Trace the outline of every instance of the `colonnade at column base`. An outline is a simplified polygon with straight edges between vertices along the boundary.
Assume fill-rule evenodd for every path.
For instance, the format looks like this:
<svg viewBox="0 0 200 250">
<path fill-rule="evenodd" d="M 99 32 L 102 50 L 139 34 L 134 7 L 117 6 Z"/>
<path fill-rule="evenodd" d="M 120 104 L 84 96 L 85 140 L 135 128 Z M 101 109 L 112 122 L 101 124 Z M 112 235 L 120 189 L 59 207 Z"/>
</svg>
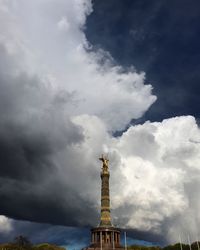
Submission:
<svg viewBox="0 0 200 250">
<path fill-rule="evenodd" d="M 115 250 L 113 249 L 119 250 L 124 249 L 120 244 L 120 230 L 112 226 L 111 227 L 107 227 L 99 226 L 99 227 L 91 229 L 91 245 L 83 249 L 86 250 L 105 250 L 103 249 L 110 250 Z"/>
</svg>

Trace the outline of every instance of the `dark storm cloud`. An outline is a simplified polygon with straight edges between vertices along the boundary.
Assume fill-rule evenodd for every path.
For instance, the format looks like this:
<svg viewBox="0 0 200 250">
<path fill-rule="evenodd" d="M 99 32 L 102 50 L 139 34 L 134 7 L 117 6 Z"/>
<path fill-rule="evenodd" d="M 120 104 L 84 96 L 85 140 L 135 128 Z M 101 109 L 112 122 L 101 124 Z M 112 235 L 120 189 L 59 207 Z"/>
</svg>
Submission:
<svg viewBox="0 0 200 250">
<path fill-rule="evenodd" d="M 1 176 L 15 179 L 33 179 L 38 178 L 38 170 L 41 175 L 45 171 L 49 170 L 53 171 L 52 164 L 49 160 L 49 156 L 54 152 L 65 145 L 69 145 L 82 140 L 81 132 L 73 125 L 68 121 L 68 126 L 66 127 L 62 126 L 57 119 L 61 119 L 54 109 L 54 106 L 48 106 L 49 97 L 47 93 L 48 89 L 42 89 L 40 81 L 37 77 L 29 77 L 25 72 L 18 75 L 13 74 L 15 69 L 13 63 L 8 63 L 15 60 L 15 58 L 9 56 L 3 46 L 0 46 L 0 96 L 0 158 L 1 163 L 0 174 Z"/>
<path fill-rule="evenodd" d="M 34 76 L 31 77 L 25 73 L 15 74 L 16 66 L 14 57 L 9 55 L 4 47 L 0 45 L 0 152 L 0 201 L 1 199 L 0 213 L 16 219 L 24 219 L 32 221 L 47 222 L 55 224 L 72 225 L 81 224 L 82 218 L 86 218 L 89 210 L 91 214 L 91 218 L 96 215 L 89 202 L 82 206 L 85 201 L 78 193 L 71 190 L 64 178 L 61 180 L 58 174 L 59 170 L 59 166 L 52 156 L 61 150 L 67 151 L 70 146 L 82 141 L 83 137 L 81 130 L 70 122 L 62 110 L 61 106 L 64 101 L 65 105 L 72 95 L 66 93 L 56 94 L 51 98 L 48 92 L 48 88 L 45 89 L 39 78 Z M 65 167 L 69 170 L 69 161 Z M 57 97 L 62 94 L 62 101 Z"/>
<path fill-rule="evenodd" d="M 93 217 L 95 219 L 96 213 L 91 208 L 91 204 L 87 202 L 83 199 L 76 193 L 71 192 L 73 191 L 68 191 L 69 187 L 67 185 L 63 187 L 63 185 L 57 180 L 49 184 L 46 188 L 48 190 L 44 190 L 42 180 L 36 184 L 32 185 L 30 183 L 2 178 L 0 179 L 1 183 L 0 198 L 2 202 L 0 210 L 0 213 L 12 218 L 19 219 L 56 224 L 72 226 L 76 225 L 80 225 L 83 220 L 85 224 L 88 219 L 88 213 L 90 213 L 91 218 L 90 223 Z M 49 178 L 48 173 L 46 173 L 46 178 Z M 63 202 L 67 199 L 68 203 Z M 38 176 L 40 173 L 38 171 Z"/>
<path fill-rule="evenodd" d="M 101 1 L 94 1 L 94 12 L 87 18 L 87 37 L 92 44 L 97 47 L 102 47 L 106 50 L 108 50 L 117 62 L 127 66 L 134 65 L 137 70 L 144 70 L 147 75 L 147 80 L 153 83 L 154 91 L 158 98 L 157 102 L 149 109 L 145 115 L 139 122 L 143 122 L 148 119 L 160 121 L 164 118 L 179 115 L 190 114 L 199 117 L 199 109 L 200 103 L 199 98 L 200 90 L 199 86 L 200 76 L 200 51 L 199 47 L 200 37 L 200 5 L 199 1 L 177 0 L 171 2 L 167 1 L 130 0 L 120 1 L 121 0 Z"/>
</svg>

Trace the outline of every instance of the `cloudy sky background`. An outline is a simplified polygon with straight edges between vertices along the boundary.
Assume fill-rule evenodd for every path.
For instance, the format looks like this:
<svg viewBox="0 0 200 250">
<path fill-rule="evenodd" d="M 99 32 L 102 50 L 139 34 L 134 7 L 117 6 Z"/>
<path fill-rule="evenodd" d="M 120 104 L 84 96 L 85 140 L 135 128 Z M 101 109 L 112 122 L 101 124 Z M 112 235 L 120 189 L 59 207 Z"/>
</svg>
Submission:
<svg viewBox="0 0 200 250">
<path fill-rule="evenodd" d="M 200 186 L 200 130 L 198 125 L 199 111 L 198 66 L 199 50 L 195 49 L 198 17 L 198 4 L 193 4 L 187 16 L 187 1 L 183 1 L 182 10 L 178 1 L 170 5 L 159 0 L 149 5 L 146 1 L 108 1 L 70 0 L 15 0 L 0 0 L 0 201 L 0 242 L 9 241 L 19 234 L 25 234 L 34 242 L 48 241 L 77 248 L 77 243 L 87 246 L 90 233 L 88 229 L 98 224 L 100 195 L 99 163 L 98 156 L 103 152 L 109 155 L 111 175 L 111 200 L 113 221 L 115 225 L 128 230 L 129 240 L 137 239 L 158 244 L 165 244 L 177 242 L 180 234 L 185 242 L 189 233 L 192 242 L 200 237 L 200 218 L 199 214 L 200 206 L 199 192 Z"/>
</svg>

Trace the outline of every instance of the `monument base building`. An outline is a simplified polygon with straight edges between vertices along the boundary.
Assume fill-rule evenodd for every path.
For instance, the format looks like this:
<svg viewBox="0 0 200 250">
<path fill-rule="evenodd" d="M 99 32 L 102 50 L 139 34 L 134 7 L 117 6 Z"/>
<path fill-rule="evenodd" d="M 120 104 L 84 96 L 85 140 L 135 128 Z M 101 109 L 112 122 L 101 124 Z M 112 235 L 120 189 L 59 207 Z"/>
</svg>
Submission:
<svg viewBox="0 0 200 250">
<path fill-rule="evenodd" d="M 97 227 L 92 229 L 91 230 L 91 245 L 86 249 L 113 249 L 118 248 L 116 249 L 121 249 L 122 247 L 120 244 L 120 230 L 116 228 L 112 227 Z"/>
<path fill-rule="evenodd" d="M 109 160 L 106 158 L 102 156 L 100 159 L 103 163 L 101 174 L 101 215 L 100 222 L 99 226 L 91 229 L 91 245 L 83 249 L 86 250 L 105 250 L 103 249 L 109 250 L 114 249 L 118 250 L 125 249 L 121 246 L 120 241 L 120 231 L 119 229 L 114 227 L 111 222 L 110 205 L 109 184 L 109 180 L 110 174 L 108 168 L 108 164 Z"/>
</svg>

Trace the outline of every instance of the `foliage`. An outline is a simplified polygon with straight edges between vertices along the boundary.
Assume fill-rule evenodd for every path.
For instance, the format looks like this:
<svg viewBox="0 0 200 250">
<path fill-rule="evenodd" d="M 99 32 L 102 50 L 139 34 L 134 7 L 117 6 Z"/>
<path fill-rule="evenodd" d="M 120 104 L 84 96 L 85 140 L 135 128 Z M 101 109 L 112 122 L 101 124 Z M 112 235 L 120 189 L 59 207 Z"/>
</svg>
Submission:
<svg viewBox="0 0 200 250">
<path fill-rule="evenodd" d="M 22 236 L 17 236 L 12 243 L 0 244 L 0 250 L 65 250 L 65 249 L 52 244 L 46 243 L 44 243 L 36 245 L 31 244 L 31 243 L 26 237 Z M 173 245 L 169 245 L 162 248 L 158 246 L 148 246 L 132 245 L 128 247 L 128 250 L 190 250 L 190 246 L 186 244 L 183 244 L 177 243 Z M 199 250 L 200 242 L 195 242 L 191 244 L 191 250 Z"/>
<path fill-rule="evenodd" d="M 0 250 L 65 250 L 64 248 L 60 247 L 57 246 L 52 244 L 46 243 L 44 243 L 36 245 L 31 244 L 31 243 L 26 237 L 22 236 L 19 236 L 15 238 L 13 242 L 4 244 L 0 244 Z"/>
<path fill-rule="evenodd" d="M 41 244 L 34 246 L 34 250 L 66 250 L 64 248 L 56 246 L 57 245 L 47 244 L 49 243 L 45 243 Z"/>
<path fill-rule="evenodd" d="M 169 245 L 162 248 L 158 246 L 145 246 L 133 245 L 128 247 L 128 250 L 190 250 L 190 246 L 186 244 L 181 244 L 180 246 L 180 243 L 177 243 L 173 245 Z M 191 250 L 199 250 L 198 243 L 200 247 L 200 242 L 195 242 L 191 244 Z"/>
<path fill-rule="evenodd" d="M 161 250 L 162 248 L 158 246 L 144 246 L 136 245 L 132 245 L 128 247 L 128 250 Z"/>
</svg>

